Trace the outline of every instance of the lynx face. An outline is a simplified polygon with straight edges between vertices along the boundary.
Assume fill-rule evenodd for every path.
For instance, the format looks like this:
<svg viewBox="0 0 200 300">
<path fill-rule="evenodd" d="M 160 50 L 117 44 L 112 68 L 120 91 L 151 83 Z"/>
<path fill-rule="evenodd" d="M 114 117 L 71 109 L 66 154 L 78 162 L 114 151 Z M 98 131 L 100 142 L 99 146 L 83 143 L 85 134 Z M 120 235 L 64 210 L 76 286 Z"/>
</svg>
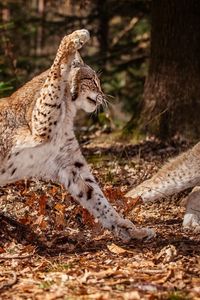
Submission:
<svg viewBox="0 0 200 300">
<path fill-rule="evenodd" d="M 85 65 L 84 66 L 76 67 L 71 71 L 71 78 L 72 76 L 71 83 L 71 92 L 72 100 L 77 108 L 78 109 L 82 109 L 87 112 L 93 112 L 99 105 L 103 104 L 105 97 L 103 92 L 102 92 L 99 79 L 95 71 L 90 68 L 89 66 Z"/>
</svg>

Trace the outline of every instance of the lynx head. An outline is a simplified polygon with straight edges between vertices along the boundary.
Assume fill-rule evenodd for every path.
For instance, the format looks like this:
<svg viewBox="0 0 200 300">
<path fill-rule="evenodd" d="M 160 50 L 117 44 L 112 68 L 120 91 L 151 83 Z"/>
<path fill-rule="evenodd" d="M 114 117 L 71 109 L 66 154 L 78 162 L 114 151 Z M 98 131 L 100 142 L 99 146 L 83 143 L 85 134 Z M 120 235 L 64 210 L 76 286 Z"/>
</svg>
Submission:
<svg viewBox="0 0 200 300">
<path fill-rule="evenodd" d="M 100 82 L 98 77 L 95 71 L 91 69 L 88 65 L 84 64 L 78 60 L 74 60 L 72 64 L 71 70 L 70 73 L 70 91 L 72 99 L 77 109 L 82 109 L 86 111 L 87 112 L 93 112 L 99 105 L 103 104 L 105 97 L 101 89 Z"/>
</svg>

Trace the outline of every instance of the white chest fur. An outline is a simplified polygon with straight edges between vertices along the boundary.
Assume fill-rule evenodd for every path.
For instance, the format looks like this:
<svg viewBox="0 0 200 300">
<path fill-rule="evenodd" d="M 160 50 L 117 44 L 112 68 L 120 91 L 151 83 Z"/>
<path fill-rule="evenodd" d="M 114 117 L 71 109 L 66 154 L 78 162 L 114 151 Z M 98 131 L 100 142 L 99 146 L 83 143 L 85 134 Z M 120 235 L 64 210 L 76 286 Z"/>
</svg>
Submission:
<svg viewBox="0 0 200 300">
<path fill-rule="evenodd" d="M 77 148 L 78 144 L 75 138 L 73 130 L 73 112 L 66 114 L 65 103 L 63 103 L 61 109 L 61 114 L 59 120 L 54 129 L 52 137 L 48 142 L 34 146 L 35 147 L 29 147 L 25 144 L 18 144 L 12 148 L 7 160 L 3 161 L 3 163 L 0 169 L 0 185 L 4 185 L 8 183 L 13 182 L 17 180 L 27 178 L 34 177 L 46 179 L 56 180 L 59 167 L 62 168 L 62 164 L 70 164 L 74 152 Z"/>
</svg>

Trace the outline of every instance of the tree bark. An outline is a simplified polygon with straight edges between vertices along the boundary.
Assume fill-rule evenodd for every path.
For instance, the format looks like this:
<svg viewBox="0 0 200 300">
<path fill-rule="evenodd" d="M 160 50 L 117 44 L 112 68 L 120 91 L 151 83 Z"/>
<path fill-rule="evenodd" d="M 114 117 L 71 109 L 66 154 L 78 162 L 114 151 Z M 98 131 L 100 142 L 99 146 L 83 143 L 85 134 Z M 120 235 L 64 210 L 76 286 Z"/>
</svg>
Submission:
<svg viewBox="0 0 200 300">
<path fill-rule="evenodd" d="M 147 131 L 156 135 L 163 139 L 179 134 L 191 138 L 199 138 L 200 134 L 200 33 L 200 1 L 196 0 L 153 0 L 152 5 L 152 21 L 150 61 L 149 72 L 145 83 L 143 107 L 141 116 L 140 123 Z"/>
<path fill-rule="evenodd" d="M 104 66 L 106 65 L 108 49 L 108 43 L 109 25 L 109 18 L 107 8 L 107 0 L 98 0 L 97 3 L 97 8 L 99 19 L 99 27 L 98 34 L 99 46 L 99 50 L 101 57 L 103 57 Z"/>
</svg>

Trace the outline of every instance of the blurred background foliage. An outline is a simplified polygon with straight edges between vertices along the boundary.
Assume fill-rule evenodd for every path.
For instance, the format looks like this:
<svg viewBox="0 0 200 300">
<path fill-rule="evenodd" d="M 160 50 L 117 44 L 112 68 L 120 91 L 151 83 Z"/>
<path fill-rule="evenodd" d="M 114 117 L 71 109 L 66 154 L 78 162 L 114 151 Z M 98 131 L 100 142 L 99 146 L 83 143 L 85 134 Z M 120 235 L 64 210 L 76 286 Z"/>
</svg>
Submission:
<svg viewBox="0 0 200 300">
<path fill-rule="evenodd" d="M 0 4 L 0 32 L 1 36 L 0 53 L 0 97 L 7 96 L 35 75 L 50 67 L 61 39 L 66 34 L 81 28 L 87 28 L 91 33 L 91 41 L 81 52 L 85 62 L 92 66 L 95 70 L 99 70 L 102 74 L 101 79 L 105 93 L 113 96 L 111 108 L 111 118 L 127 121 L 127 116 L 130 118 L 137 111 L 141 98 L 146 74 L 148 67 L 150 28 L 149 20 L 150 4 L 150 0 L 127 0 L 123 1 L 113 0 L 82 0 L 78 1 L 68 0 L 59 0 L 55 1 L 51 0 L 2 0 Z M 124 115 L 122 111 L 126 112 Z"/>
</svg>

